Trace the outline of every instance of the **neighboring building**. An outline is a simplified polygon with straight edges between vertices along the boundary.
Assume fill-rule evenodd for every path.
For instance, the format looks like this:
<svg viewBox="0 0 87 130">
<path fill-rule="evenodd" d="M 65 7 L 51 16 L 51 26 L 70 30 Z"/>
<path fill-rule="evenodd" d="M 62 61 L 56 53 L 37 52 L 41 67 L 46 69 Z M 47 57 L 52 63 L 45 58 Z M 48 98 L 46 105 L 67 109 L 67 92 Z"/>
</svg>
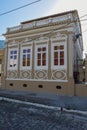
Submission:
<svg viewBox="0 0 87 130">
<path fill-rule="evenodd" d="M 0 89 L 4 82 L 4 64 L 5 58 L 4 60 L 5 56 L 4 58 L 5 54 L 5 41 L 4 40 L 0 40 Z"/>
<path fill-rule="evenodd" d="M 0 40 L 0 50 L 6 49 L 5 48 L 5 41 L 4 40 Z"/>
<path fill-rule="evenodd" d="M 5 70 L 5 85 L 4 87 L 8 89 L 19 90 L 26 90 L 32 92 L 47 92 L 59 94 L 75 95 L 75 82 L 81 82 L 83 81 L 82 72 L 82 65 L 81 61 L 83 56 L 83 45 L 81 27 L 79 18 L 77 10 L 73 10 L 75 11 L 70 11 L 45 17 L 32 20 L 23 22 L 18 26 L 14 27 L 8 28 L 6 34 L 4 34 L 4 35 L 6 39 L 6 52 L 5 57 L 6 55 Z"/>
</svg>

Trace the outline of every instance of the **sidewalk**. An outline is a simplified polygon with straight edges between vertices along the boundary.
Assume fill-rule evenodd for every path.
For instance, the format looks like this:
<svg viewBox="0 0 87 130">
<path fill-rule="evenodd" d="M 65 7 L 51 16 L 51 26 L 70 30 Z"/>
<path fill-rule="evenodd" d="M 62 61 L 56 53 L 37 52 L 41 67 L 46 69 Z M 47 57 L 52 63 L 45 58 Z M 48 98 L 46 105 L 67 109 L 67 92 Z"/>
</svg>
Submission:
<svg viewBox="0 0 87 130">
<path fill-rule="evenodd" d="M 18 100 L 25 101 L 33 103 L 36 103 L 45 105 L 59 107 L 63 107 L 67 109 L 77 110 L 86 111 L 87 111 L 87 97 L 79 97 L 73 96 L 59 95 L 55 94 L 57 95 L 52 94 L 42 93 L 34 93 L 23 91 L 19 91 L 3 90 L 1 88 L 0 93 L 0 97 L 4 97 Z"/>
</svg>

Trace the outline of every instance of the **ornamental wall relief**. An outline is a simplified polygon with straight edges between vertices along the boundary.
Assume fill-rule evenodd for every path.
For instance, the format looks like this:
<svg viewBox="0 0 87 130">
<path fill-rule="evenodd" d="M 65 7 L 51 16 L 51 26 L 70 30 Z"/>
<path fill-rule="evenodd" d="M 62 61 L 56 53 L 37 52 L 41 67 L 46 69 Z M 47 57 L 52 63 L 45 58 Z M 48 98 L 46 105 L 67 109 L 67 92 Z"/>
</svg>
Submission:
<svg viewBox="0 0 87 130">
<path fill-rule="evenodd" d="M 20 73 L 20 78 L 21 78 L 24 79 L 22 78 L 27 79 L 31 79 L 31 71 L 29 70 L 21 70 Z"/>
<path fill-rule="evenodd" d="M 8 71 L 7 74 L 7 78 L 12 78 L 13 79 L 18 78 L 18 73 L 15 69 L 14 71 Z"/>
<path fill-rule="evenodd" d="M 51 79 L 56 80 L 67 80 L 67 75 L 65 71 L 63 70 L 55 70 L 51 71 Z"/>
<path fill-rule="evenodd" d="M 45 70 L 36 70 L 34 74 L 34 79 L 48 79 L 48 72 Z"/>
</svg>

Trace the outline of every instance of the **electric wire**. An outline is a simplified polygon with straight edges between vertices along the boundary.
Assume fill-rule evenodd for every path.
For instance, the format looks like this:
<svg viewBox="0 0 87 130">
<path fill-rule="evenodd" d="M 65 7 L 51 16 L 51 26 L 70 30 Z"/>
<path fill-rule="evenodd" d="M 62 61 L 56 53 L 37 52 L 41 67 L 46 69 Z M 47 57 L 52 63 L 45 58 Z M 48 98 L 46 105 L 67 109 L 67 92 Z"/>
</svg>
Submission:
<svg viewBox="0 0 87 130">
<path fill-rule="evenodd" d="M 0 14 L 0 16 L 2 16 L 10 13 L 18 10 L 26 7 L 39 2 L 43 0 L 37 0 L 32 2 L 19 7 L 8 11 Z M 87 21 L 87 19 L 81 19 L 83 18 L 86 16 L 87 16 L 87 14 L 84 15 L 80 17 L 81 20 L 80 21 L 81 22 Z M 61 29 L 68 26 L 70 23 L 68 23 L 68 24 L 62 27 L 55 29 L 58 30 L 56 29 Z M 82 33 L 83 33 L 87 32 L 87 28 L 86 30 L 82 31 Z M 48 33 L 49 36 L 49 33 L 51 33 L 55 31 L 56 30 L 54 30 Z M 0 35 L 0 37 L 2 36 L 4 35 Z M 75 22 L 75 21 L 74 20 L 74 22 Z M 73 23 L 73 22 L 72 21 L 72 23 Z M 78 22 L 79 22 L 79 21 L 78 21 Z"/>
<path fill-rule="evenodd" d="M 43 0 L 37 0 L 33 2 L 19 7 L 14 9 L 0 14 L 0 16 L 7 14 L 20 9 L 25 7 L 36 3 L 41 1 Z M 57 29 L 61 29 L 68 26 L 69 24 L 74 22 L 76 21 L 73 21 L 69 23 L 65 26 L 59 28 Z M 87 19 L 81 19 L 83 20 L 78 20 L 79 23 L 79 21 L 82 22 L 87 21 Z M 79 18 L 82 18 L 86 16 L 87 14 L 84 15 Z M 85 31 L 82 32 L 86 32 L 87 30 Z M 52 32 L 51 31 L 51 33 L 52 33 Z M 2 34 L 2 36 L 3 36 L 3 35 Z"/>
<path fill-rule="evenodd" d="M 83 33 L 87 32 L 87 30 L 86 28 L 83 32 Z"/>
<path fill-rule="evenodd" d="M 41 1 L 43 0 L 37 0 L 33 2 L 27 4 L 14 9 L 8 11 L 0 14 L 0 16 L 5 15 L 7 14 L 18 10 L 31 5 Z"/>
<path fill-rule="evenodd" d="M 87 19 L 83 19 L 79 21 L 82 21 L 80 22 L 87 21 Z"/>
<path fill-rule="evenodd" d="M 87 14 L 86 14 L 82 16 L 81 15 L 80 19 L 86 16 L 87 16 Z"/>
</svg>

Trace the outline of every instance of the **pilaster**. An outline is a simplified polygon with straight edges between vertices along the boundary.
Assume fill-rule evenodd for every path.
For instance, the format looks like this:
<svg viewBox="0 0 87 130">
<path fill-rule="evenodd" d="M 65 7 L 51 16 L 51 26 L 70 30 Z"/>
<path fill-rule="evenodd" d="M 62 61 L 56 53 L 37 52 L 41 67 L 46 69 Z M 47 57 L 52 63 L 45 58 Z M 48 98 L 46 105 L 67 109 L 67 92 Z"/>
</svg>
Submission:
<svg viewBox="0 0 87 130">
<path fill-rule="evenodd" d="M 67 47 L 68 53 L 67 58 L 68 60 L 68 76 L 71 80 L 73 77 L 73 49 L 72 36 L 70 33 L 68 36 L 68 46 L 67 44 L 68 48 Z"/>
</svg>

